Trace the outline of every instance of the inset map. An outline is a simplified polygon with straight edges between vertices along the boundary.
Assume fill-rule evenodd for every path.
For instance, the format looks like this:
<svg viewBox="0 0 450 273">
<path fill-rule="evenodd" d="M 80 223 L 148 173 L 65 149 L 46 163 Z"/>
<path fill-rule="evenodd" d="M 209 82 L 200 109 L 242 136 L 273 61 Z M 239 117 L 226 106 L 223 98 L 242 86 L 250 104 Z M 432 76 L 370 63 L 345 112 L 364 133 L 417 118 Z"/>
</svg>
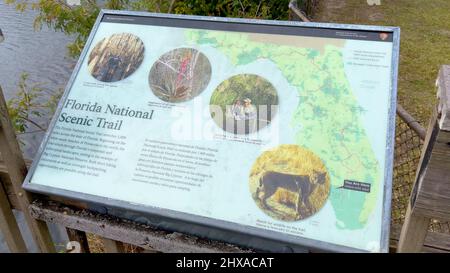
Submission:
<svg viewBox="0 0 450 273">
<path fill-rule="evenodd" d="M 310 151 L 297 145 L 281 145 L 273 149 L 265 152 L 259 156 L 251 169 L 249 183 L 251 194 L 258 207 L 265 213 L 275 219 L 286 221 L 295 221 L 304 219 L 313 215 L 323 207 L 328 197 L 330 190 L 330 178 L 325 166 L 320 158 Z"/>
<path fill-rule="evenodd" d="M 193 48 L 179 48 L 166 53 L 159 58 L 152 67 L 149 76 L 149 82 L 152 92 L 159 98 L 164 101 L 174 103 L 188 101 L 200 94 L 207 86 L 211 78 L 211 66 L 209 60 L 204 54 Z"/>
<path fill-rule="evenodd" d="M 122 33 L 118 34 L 115 34 L 98 42 L 89 55 L 88 64 L 89 71 L 93 77 L 102 82 L 114 82 L 119 81 L 127 77 L 137 70 L 144 58 L 144 45 L 140 38 L 130 33 Z"/>
</svg>

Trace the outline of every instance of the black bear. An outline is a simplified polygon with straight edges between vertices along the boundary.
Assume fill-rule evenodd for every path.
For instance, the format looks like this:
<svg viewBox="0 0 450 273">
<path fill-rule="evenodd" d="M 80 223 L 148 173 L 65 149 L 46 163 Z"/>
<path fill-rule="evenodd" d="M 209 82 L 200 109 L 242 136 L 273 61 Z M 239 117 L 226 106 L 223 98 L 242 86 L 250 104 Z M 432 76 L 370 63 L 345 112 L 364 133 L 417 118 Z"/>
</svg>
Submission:
<svg viewBox="0 0 450 273">
<path fill-rule="evenodd" d="M 323 185 L 326 180 L 326 173 L 314 171 L 312 175 L 299 175 L 289 174 L 272 171 L 267 171 L 262 174 L 259 180 L 259 185 L 256 191 L 256 196 L 267 210 L 271 208 L 267 205 L 267 201 L 279 188 L 284 189 L 298 194 L 295 204 L 295 209 L 298 215 L 301 215 L 300 209 L 302 204 L 310 210 L 312 206 L 309 201 L 309 197 L 318 185 Z"/>
</svg>

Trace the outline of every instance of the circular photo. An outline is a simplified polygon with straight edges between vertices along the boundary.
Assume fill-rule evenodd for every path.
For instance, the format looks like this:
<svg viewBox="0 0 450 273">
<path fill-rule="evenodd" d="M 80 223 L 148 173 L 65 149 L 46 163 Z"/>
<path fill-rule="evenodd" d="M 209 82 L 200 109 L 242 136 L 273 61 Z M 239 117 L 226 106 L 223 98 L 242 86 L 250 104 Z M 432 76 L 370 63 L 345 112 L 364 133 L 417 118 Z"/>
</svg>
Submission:
<svg viewBox="0 0 450 273">
<path fill-rule="evenodd" d="M 288 221 L 295 221 L 304 219 L 313 215 L 323 207 L 329 195 L 330 189 L 330 178 L 325 166 L 319 157 L 310 151 L 297 145 L 281 145 L 273 149 L 266 151 L 258 157 L 251 170 L 249 181 L 250 191 L 254 200 L 259 208 L 265 213 L 271 217 L 279 220 Z"/>
<path fill-rule="evenodd" d="M 98 42 L 89 55 L 88 66 L 91 75 L 98 80 L 104 82 L 114 82 L 122 80 L 132 74 L 142 63 L 144 56 L 144 45 L 140 38 L 130 33 L 122 33 L 118 34 L 115 34 Z"/>
<path fill-rule="evenodd" d="M 207 86 L 211 78 L 211 66 L 209 60 L 204 54 L 193 48 L 179 48 L 166 53 L 159 58 L 152 67 L 149 76 L 149 82 L 152 92 L 159 98 L 164 101 L 173 103 L 189 101 L 201 93 Z"/>
<path fill-rule="evenodd" d="M 216 124 L 225 131 L 236 134 L 251 134 L 269 125 L 276 114 L 278 109 L 278 97 L 277 92 L 273 85 L 267 80 L 261 76 L 250 74 L 239 74 L 228 79 L 221 83 L 212 94 L 210 102 L 210 114 Z"/>
</svg>

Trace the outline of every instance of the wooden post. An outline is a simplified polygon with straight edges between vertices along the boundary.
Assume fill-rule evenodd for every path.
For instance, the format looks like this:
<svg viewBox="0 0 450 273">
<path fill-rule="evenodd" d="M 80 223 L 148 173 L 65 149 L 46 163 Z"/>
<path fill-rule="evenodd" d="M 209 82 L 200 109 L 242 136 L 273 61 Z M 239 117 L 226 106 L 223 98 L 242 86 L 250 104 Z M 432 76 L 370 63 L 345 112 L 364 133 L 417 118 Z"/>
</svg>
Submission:
<svg viewBox="0 0 450 273">
<path fill-rule="evenodd" d="M 0 229 L 2 233 L 9 248 L 10 252 L 15 253 L 22 253 L 27 252 L 27 249 L 16 220 L 11 208 L 10 203 L 1 183 L 0 184 Z"/>
<path fill-rule="evenodd" d="M 29 206 L 32 200 L 31 194 L 22 190 L 22 185 L 27 173 L 27 168 L 24 160 L 13 128 L 10 120 L 3 92 L 0 87 L 0 149 L 1 155 L 5 163 L 13 188 L 14 192 L 18 198 L 19 209 L 24 213 L 24 217 L 29 227 L 37 246 L 41 252 L 55 252 L 55 248 L 53 243 L 46 223 L 33 218 L 29 212 Z"/>
<path fill-rule="evenodd" d="M 450 66 L 443 66 L 440 72 L 438 80 L 438 93 L 439 103 L 437 108 L 434 113 L 429 125 L 413 189 L 411 195 L 404 223 L 400 237 L 398 248 L 397 252 L 421 252 L 431 219 L 441 219 L 445 221 L 450 220 Z"/>
<path fill-rule="evenodd" d="M 113 240 L 106 238 L 102 238 L 103 243 L 105 248 L 105 252 L 108 253 L 125 253 L 125 248 L 123 243 L 118 241 Z"/>
<path fill-rule="evenodd" d="M 306 22 L 310 22 L 310 21 L 304 13 L 298 8 L 297 1 L 293 0 L 294 1 L 290 1 L 289 6 L 290 11 L 294 12 L 294 13 L 301 21 Z"/>
<path fill-rule="evenodd" d="M 67 233 L 69 240 L 70 241 L 74 241 L 79 243 L 80 245 L 80 253 L 90 253 L 89 245 L 88 242 L 87 237 L 85 232 L 74 229 L 68 228 L 66 228 Z"/>
<path fill-rule="evenodd" d="M 409 205 L 406 212 L 405 221 L 402 228 L 401 234 L 399 240 L 399 244 L 396 252 L 402 253 L 421 252 L 427 235 L 430 222 L 430 218 L 412 212 L 410 205 Z"/>
</svg>

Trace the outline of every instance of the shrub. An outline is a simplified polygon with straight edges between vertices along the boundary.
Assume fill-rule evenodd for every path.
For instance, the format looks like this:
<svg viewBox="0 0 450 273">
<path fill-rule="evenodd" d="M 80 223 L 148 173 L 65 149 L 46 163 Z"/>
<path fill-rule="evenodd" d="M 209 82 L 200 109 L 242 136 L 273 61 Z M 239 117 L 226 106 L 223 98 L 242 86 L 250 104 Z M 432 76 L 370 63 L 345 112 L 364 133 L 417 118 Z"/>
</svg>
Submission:
<svg viewBox="0 0 450 273">
<path fill-rule="evenodd" d="M 135 10 L 168 13 L 213 16 L 254 18 L 275 20 L 288 18 L 288 6 L 289 0 L 214 0 L 210 1 L 204 0 L 173 0 L 169 1 L 151 0 L 107 0 L 103 6 L 104 8 L 118 10 Z M 73 57 L 79 56 L 100 10 L 100 7 L 95 0 L 81 0 L 81 5 L 77 6 L 70 6 L 66 4 L 65 0 L 40 0 L 36 2 L 33 0 L 4 0 L 10 4 L 15 4 L 18 9 L 23 11 L 29 6 L 34 9 L 38 10 L 39 14 L 35 21 L 35 28 L 40 28 L 43 23 L 58 31 L 75 36 L 75 41 L 68 45 L 69 55 Z"/>
</svg>

